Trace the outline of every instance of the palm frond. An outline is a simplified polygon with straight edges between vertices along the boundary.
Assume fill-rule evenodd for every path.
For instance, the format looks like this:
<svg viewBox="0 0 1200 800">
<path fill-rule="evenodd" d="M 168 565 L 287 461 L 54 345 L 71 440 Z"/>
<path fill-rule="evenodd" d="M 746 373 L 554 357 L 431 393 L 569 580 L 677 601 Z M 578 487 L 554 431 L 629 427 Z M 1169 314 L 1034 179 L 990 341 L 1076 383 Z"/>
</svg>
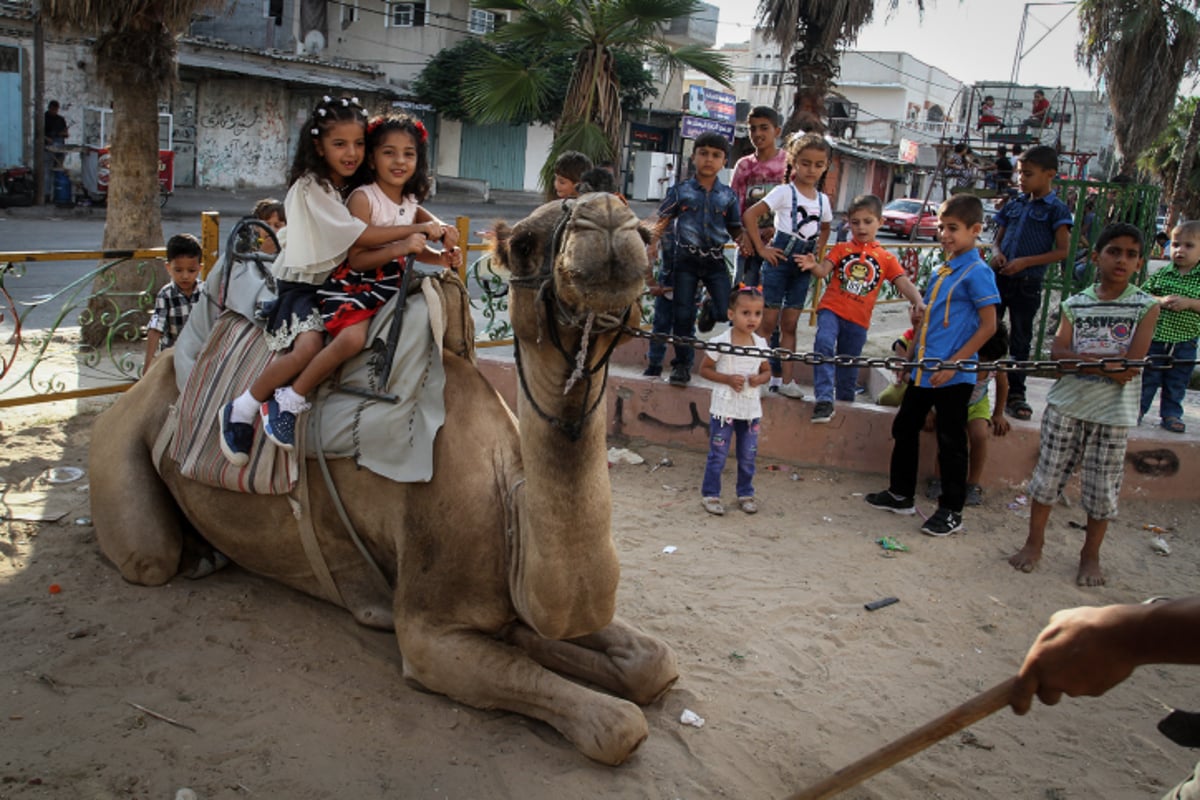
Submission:
<svg viewBox="0 0 1200 800">
<path fill-rule="evenodd" d="M 655 43 L 649 49 L 652 60 L 671 71 L 676 72 L 686 69 L 694 70 L 714 79 L 729 87 L 733 78 L 733 74 L 727 56 L 700 46 L 692 45 L 672 47 L 663 43 Z"/>
<path fill-rule="evenodd" d="M 475 121 L 484 124 L 510 121 L 525 116 L 536 117 L 543 105 L 548 94 L 548 86 L 545 72 L 538 70 L 535 65 L 528 65 L 494 53 L 481 54 L 481 65 L 470 70 L 464 78 L 464 104 Z"/>
</svg>

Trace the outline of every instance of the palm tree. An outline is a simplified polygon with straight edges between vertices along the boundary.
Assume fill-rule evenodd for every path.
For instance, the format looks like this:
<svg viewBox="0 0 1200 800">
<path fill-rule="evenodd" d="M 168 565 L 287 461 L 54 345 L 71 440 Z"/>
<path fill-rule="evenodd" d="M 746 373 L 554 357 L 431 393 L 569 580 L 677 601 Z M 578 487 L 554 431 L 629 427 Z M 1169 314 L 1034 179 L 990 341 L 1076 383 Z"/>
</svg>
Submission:
<svg viewBox="0 0 1200 800">
<path fill-rule="evenodd" d="M 1077 49 L 1077 61 L 1105 83 L 1113 116 L 1114 134 L 1121 157 L 1119 173 L 1131 176 L 1138 157 L 1163 128 L 1170 113 L 1183 75 L 1194 70 L 1200 57 L 1200 22 L 1195 14 L 1200 4 L 1197 0 L 1081 0 L 1077 5 L 1082 37 Z"/>
<path fill-rule="evenodd" d="M 158 180 L 158 101 L 176 79 L 176 37 L 186 30 L 193 13 L 203 6 L 217 5 L 210 0 L 42 0 L 40 14 L 48 26 L 94 38 L 93 49 L 98 77 L 111 91 L 114 124 L 103 248 L 123 250 L 161 246 L 163 242 Z M 159 276 L 147 276 L 134 264 L 126 261 L 104 285 L 110 297 L 93 298 L 84 320 L 83 341 L 96 346 L 110 333 L 111 325 L 101 321 L 121 317 L 132 303 L 112 299 L 144 290 Z"/>
<path fill-rule="evenodd" d="M 551 56 L 569 54 L 575 62 L 563 106 L 556 119 L 554 144 L 542 171 L 542 186 L 551 186 L 553 159 L 566 150 L 579 150 L 596 160 L 613 159 L 620 149 L 623 120 L 615 54 L 622 51 L 655 62 L 672 73 L 681 68 L 691 68 L 727 84 L 731 74 L 724 57 L 699 46 L 674 47 L 664 39 L 663 30 L 670 21 L 701 12 L 699 0 L 474 0 L 475 7 L 516 12 L 515 18 L 489 35 L 497 45 L 526 43 L 542 47 L 548 58 L 532 61 L 517 59 L 503 50 L 485 57 L 483 66 L 470 70 L 464 82 L 464 92 L 472 118 L 481 123 L 507 122 L 537 116 L 545 107 L 550 90 L 548 69 Z"/>
<path fill-rule="evenodd" d="M 801 130 L 824 131 L 825 99 L 839 72 L 839 49 L 855 40 L 860 31 L 872 20 L 877 0 L 759 0 L 758 20 L 767 37 L 779 43 L 782 56 L 790 59 L 796 91 L 790 113 L 784 127 L 785 133 Z M 895 11 L 900 0 L 888 0 L 889 11 Z M 924 0 L 915 0 L 919 12 L 924 11 Z"/>
<path fill-rule="evenodd" d="M 1141 154 L 1137 164 L 1169 188 L 1169 218 L 1165 228 L 1169 231 L 1180 214 L 1189 219 L 1200 218 L 1200 166 L 1195 160 L 1197 134 L 1200 133 L 1200 97 L 1183 98 L 1175 107 L 1157 137 Z"/>
</svg>

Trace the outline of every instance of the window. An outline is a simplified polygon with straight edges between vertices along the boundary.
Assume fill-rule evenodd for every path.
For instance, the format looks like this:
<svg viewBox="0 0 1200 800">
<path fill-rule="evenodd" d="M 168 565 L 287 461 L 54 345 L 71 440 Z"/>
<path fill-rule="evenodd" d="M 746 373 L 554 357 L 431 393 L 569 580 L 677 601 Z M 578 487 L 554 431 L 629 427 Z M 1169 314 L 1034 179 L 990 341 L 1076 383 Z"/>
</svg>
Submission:
<svg viewBox="0 0 1200 800">
<path fill-rule="evenodd" d="M 359 17 L 358 0 L 341 0 L 340 5 L 340 19 L 343 30 L 353 23 L 357 21 Z"/>
<path fill-rule="evenodd" d="M 468 29 L 470 33 L 481 35 L 485 35 L 494 31 L 496 18 L 493 12 L 477 9 L 471 9 L 470 13 Z"/>
<path fill-rule="evenodd" d="M 426 7 L 425 3 L 401 2 L 390 2 L 385 17 L 385 27 L 412 27 L 425 25 Z"/>
</svg>

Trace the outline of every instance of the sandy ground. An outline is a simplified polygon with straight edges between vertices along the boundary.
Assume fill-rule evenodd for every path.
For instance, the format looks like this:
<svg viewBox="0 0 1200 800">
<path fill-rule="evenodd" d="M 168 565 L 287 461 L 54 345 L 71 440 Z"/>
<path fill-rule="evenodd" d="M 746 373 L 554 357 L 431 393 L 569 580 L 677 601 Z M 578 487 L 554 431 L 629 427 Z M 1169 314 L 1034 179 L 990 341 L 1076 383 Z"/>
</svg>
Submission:
<svg viewBox="0 0 1200 800">
<path fill-rule="evenodd" d="M 410 689 L 402 682 L 394 637 L 357 626 L 346 612 L 231 567 L 207 579 L 150 589 L 127 585 L 100 555 L 88 517 L 87 476 L 61 485 L 44 481 L 50 467 L 85 467 L 91 414 L 63 417 L 37 410 L 4 414 L 0 460 L 3 500 L 10 510 L 56 509 L 57 522 L 0 522 L 0 798 L 171 798 L 184 786 L 203 798 L 773 798 L 786 796 L 1013 674 L 1026 647 L 1054 609 L 1196 592 L 1200 547 L 1191 533 L 1198 506 L 1127 502 L 1103 549 L 1110 586 L 1088 591 L 1074 586 L 1079 510 L 1056 508 L 1043 567 L 1032 575 L 1017 574 L 1002 560 L 1023 541 L 1025 518 L 1008 507 L 1020 490 L 993 493 L 982 508 L 968 512 L 966 533 L 942 541 L 922 537 L 918 521 L 871 510 L 859 495 L 880 488 L 878 477 L 805 470 L 762 462 L 757 485 L 763 509 L 757 516 L 708 517 L 698 506 L 701 454 L 640 447 L 648 465 L 613 467 L 614 534 L 624 567 L 619 612 L 670 643 L 678 654 L 681 680 L 647 715 L 651 736 L 627 765 L 612 769 L 587 761 L 550 727 L 509 713 L 481 711 Z M 1195 668 L 1145 667 L 1103 699 L 1068 700 L 1020 719 L 1005 710 L 848 792 L 849 798 L 1156 798 L 1190 768 L 1197 756 L 1158 735 L 1154 726 L 1171 705 L 1200 710 Z M 1153 554 L 1146 522 L 1169 528 L 1170 557 Z M 888 558 L 875 541 L 890 534 L 912 549 Z M 679 724 L 685 707 L 707 720 L 701 729 Z M 871 613 L 862 605 L 887 595 L 900 603 Z M 675 465 L 648 472 L 665 455 Z"/>
</svg>

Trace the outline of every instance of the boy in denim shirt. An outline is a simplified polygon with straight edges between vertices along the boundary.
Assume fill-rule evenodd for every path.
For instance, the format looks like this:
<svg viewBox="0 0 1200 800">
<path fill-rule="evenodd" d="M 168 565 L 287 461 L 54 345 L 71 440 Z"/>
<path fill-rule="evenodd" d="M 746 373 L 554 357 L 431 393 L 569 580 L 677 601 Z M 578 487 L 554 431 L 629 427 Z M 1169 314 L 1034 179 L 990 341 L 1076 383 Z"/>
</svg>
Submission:
<svg viewBox="0 0 1200 800">
<path fill-rule="evenodd" d="M 1008 201 L 998 213 L 998 227 L 992 247 L 991 265 L 997 272 L 996 281 L 1000 296 L 997 318 L 1002 319 L 1007 309 L 1009 314 L 1010 352 L 1013 359 L 1027 360 L 1030 354 L 1034 319 L 1040 308 L 1044 276 L 1047 266 L 1061 261 L 1068 255 L 1072 221 L 1070 209 L 1056 195 L 1052 187 L 1057 171 L 1057 152 L 1049 146 L 1035 146 L 1019 155 L 1017 164 L 1018 184 L 1022 193 L 1015 199 Z M 1006 412 L 1018 419 L 1029 420 L 1033 411 L 1026 401 L 1026 375 L 1014 371 L 1010 376 L 1010 390 Z"/>
<path fill-rule="evenodd" d="M 669 189 L 658 210 L 660 232 L 667 232 L 675 247 L 668 248 L 674 255 L 673 277 L 672 332 L 677 336 L 691 336 L 697 311 L 694 299 L 698 284 L 705 285 L 715 309 L 728 308 L 731 283 L 724 256 L 724 246 L 742 232 L 737 196 L 716 178 L 727 160 L 728 142 L 720 133 L 706 132 L 696 138 L 691 161 L 695 169 L 695 176 Z M 670 379 L 671 384 L 684 385 L 690 381 L 693 349 L 676 344 Z"/>
</svg>

